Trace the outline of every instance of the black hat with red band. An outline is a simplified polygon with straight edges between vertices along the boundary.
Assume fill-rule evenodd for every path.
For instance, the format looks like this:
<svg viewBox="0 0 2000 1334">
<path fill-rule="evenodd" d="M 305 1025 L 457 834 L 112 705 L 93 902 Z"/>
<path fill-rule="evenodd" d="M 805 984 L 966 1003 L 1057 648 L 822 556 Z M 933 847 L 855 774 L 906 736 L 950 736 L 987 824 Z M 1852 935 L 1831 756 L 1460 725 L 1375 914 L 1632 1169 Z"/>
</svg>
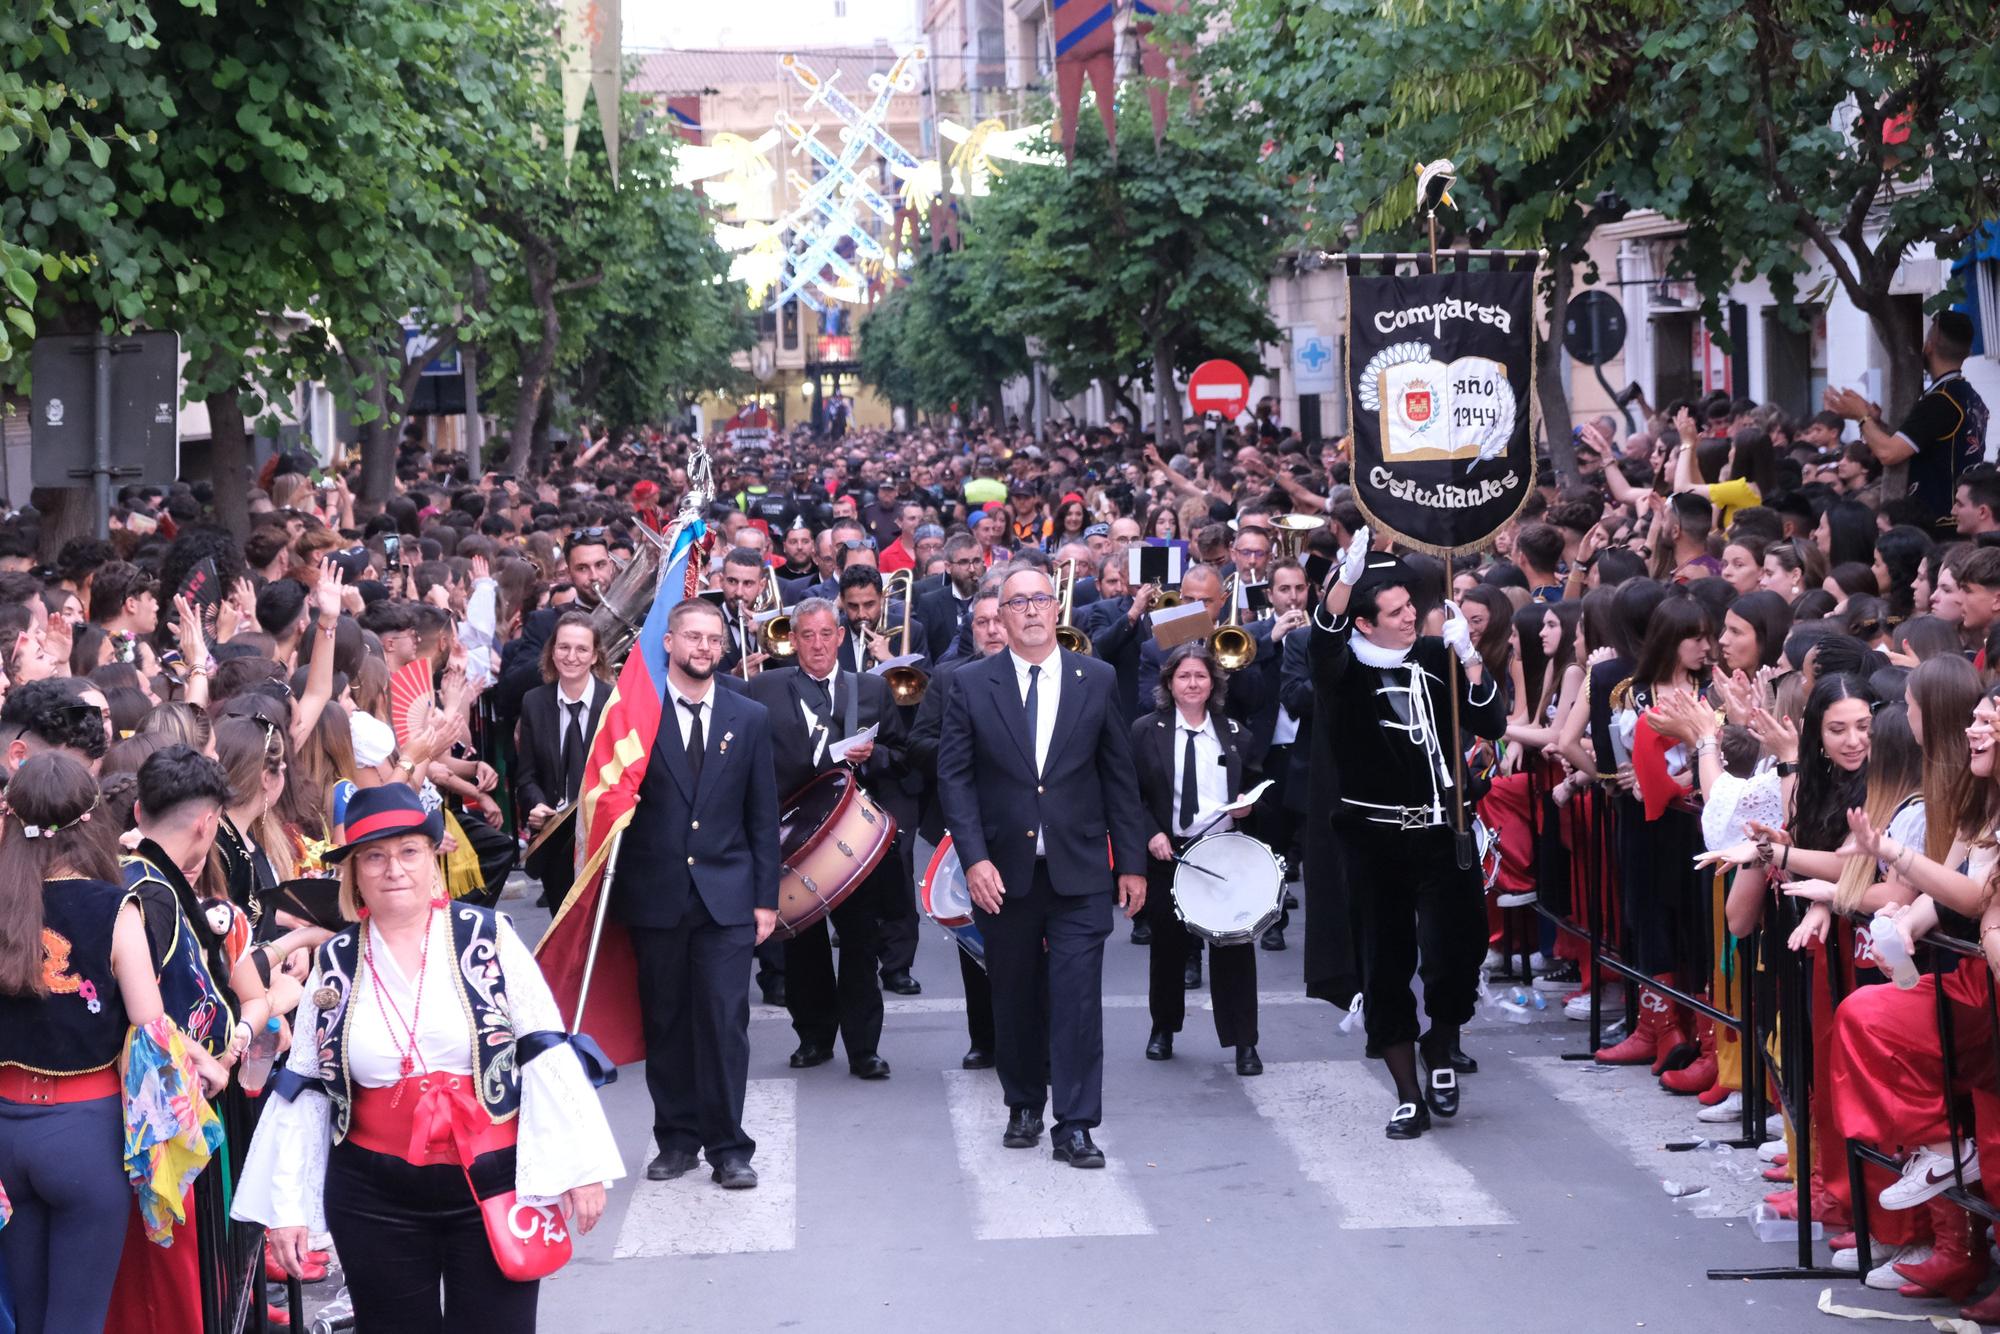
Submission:
<svg viewBox="0 0 2000 1334">
<path fill-rule="evenodd" d="M 426 810 L 417 792 L 407 784 L 393 783 L 376 787 L 359 789 L 350 797 L 345 814 L 346 843 L 324 854 L 324 862 L 339 863 L 356 849 L 371 842 L 408 835 L 421 835 L 437 845 L 443 841 L 442 813 Z"/>
</svg>

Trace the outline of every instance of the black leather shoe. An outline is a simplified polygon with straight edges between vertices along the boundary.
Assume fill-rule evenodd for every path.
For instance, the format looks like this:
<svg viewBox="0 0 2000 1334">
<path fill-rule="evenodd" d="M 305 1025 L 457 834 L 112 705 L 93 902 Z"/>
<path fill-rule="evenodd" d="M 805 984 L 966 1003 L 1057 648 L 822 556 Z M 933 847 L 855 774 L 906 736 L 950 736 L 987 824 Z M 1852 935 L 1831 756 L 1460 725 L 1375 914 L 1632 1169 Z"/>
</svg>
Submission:
<svg viewBox="0 0 2000 1334">
<path fill-rule="evenodd" d="M 1044 1128 L 1043 1120 L 1039 1112 L 1024 1108 L 1015 1108 L 1010 1111 L 1010 1116 L 1003 1134 L 1003 1146 L 1009 1148 L 1031 1148 L 1037 1144 Z"/>
<path fill-rule="evenodd" d="M 881 983 L 884 989 L 899 995 L 910 996 L 921 994 L 922 990 L 921 984 L 915 980 L 907 970 L 898 970 L 882 974 Z"/>
<path fill-rule="evenodd" d="M 1458 1113 L 1460 1097 L 1456 1074 L 1448 1064 L 1432 1066 L 1428 1058 L 1422 1058 L 1422 1066 L 1426 1074 L 1425 1100 L 1429 1108 L 1436 1116 L 1448 1119 L 1453 1117 Z"/>
<path fill-rule="evenodd" d="M 755 1188 L 758 1183 L 757 1175 L 747 1161 L 733 1160 L 715 1167 L 712 1171 L 712 1180 L 726 1190 L 739 1190 Z"/>
<path fill-rule="evenodd" d="M 1173 1058 L 1173 1033 L 1154 1027 L 1145 1048 L 1145 1055 L 1148 1060 L 1165 1061 Z"/>
<path fill-rule="evenodd" d="M 784 1008 L 787 1003 L 787 994 L 785 982 L 782 977 L 775 977 L 767 983 L 760 983 L 761 998 L 764 1004 L 778 1008 Z"/>
<path fill-rule="evenodd" d="M 1460 1075 L 1476 1074 L 1480 1070 L 1477 1061 L 1464 1052 L 1460 1045 L 1454 1041 L 1448 1053 L 1448 1063 L 1452 1071 Z"/>
<path fill-rule="evenodd" d="M 1144 920 L 1134 922 L 1130 935 L 1131 942 L 1136 945 L 1150 945 L 1153 937 L 1151 925 Z"/>
<path fill-rule="evenodd" d="M 850 1071 L 855 1077 L 866 1080 L 881 1080 L 889 1078 L 891 1070 L 888 1062 L 877 1054 L 871 1054 L 850 1061 Z"/>
<path fill-rule="evenodd" d="M 1087 1131 L 1079 1129 L 1064 1133 L 1055 1141 L 1052 1156 L 1056 1161 L 1066 1163 L 1074 1168 L 1085 1169 L 1104 1168 L 1106 1159 L 1091 1139 Z"/>
<path fill-rule="evenodd" d="M 1263 1074 L 1263 1065 L 1254 1045 L 1243 1045 L 1236 1048 L 1236 1071 L 1239 1076 L 1256 1076 Z"/>
<path fill-rule="evenodd" d="M 662 1150 L 649 1164 L 646 1170 L 647 1180 L 660 1181 L 677 1179 L 699 1165 L 699 1156 L 693 1152 L 682 1150 Z"/>
<path fill-rule="evenodd" d="M 1202 982 L 1202 967 L 1199 954 L 1190 958 L 1184 968 L 1184 990 L 1198 990 Z"/>
<path fill-rule="evenodd" d="M 1396 1108 L 1386 1128 L 1386 1137 L 1396 1140 L 1413 1140 L 1431 1128 L 1430 1112 L 1420 1103 L 1403 1103 Z"/>
<path fill-rule="evenodd" d="M 834 1054 L 831 1047 L 808 1042 L 802 1042 L 790 1058 L 790 1067 L 794 1069 L 805 1069 L 824 1064 L 831 1060 Z"/>
<path fill-rule="evenodd" d="M 994 1059 L 991 1053 L 985 1049 L 975 1046 L 969 1048 L 961 1060 L 961 1068 L 969 1070 L 977 1070 L 993 1068 Z"/>
<path fill-rule="evenodd" d="M 1265 929 L 1259 940 L 1260 948 L 1267 951 L 1284 951 L 1287 947 L 1283 929 L 1275 924 Z"/>
</svg>

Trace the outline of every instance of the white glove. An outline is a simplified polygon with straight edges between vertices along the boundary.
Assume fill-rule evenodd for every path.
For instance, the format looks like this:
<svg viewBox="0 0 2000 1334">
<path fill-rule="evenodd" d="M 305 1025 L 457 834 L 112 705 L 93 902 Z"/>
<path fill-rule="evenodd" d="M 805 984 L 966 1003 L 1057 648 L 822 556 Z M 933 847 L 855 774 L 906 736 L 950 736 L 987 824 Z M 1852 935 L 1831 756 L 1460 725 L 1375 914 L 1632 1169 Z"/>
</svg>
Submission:
<svg viewBox="0 0 2000 1334">
<path fill-rule="evenodd" d="M 1355 532 L 1348 548 L 1342 552 L 1339 573 L 1339 583 L 1351 586 L 1357 582 L 1365 569 L 1370 548 L 1371 534 L 1368 526 L 1364 525 Z"/>
<path fill-rule="evenodd" d="M 1462 664 L 1469 668 L 1480 658 L 1472 642 L 1470 628 L 1456 602 L 1447 600 L 1445 604 L 1446 620 L 1442 630 L 1442 639 L 1446 647 L 1456 654 Z"/>
</svg>

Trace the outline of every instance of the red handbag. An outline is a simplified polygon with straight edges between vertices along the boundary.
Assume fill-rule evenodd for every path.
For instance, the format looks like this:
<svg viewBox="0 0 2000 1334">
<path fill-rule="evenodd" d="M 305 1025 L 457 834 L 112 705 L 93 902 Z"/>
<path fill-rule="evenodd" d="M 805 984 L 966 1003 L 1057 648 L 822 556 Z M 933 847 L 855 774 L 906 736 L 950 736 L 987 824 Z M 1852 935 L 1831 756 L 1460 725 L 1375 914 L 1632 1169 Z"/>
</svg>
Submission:
<svg viewBox="0 0 2000 1334">
<path fill-rule="evenodd" d="M 503 1277 L 516 1282 L 536 1281 L 558 1270 L 572 1258 L 573 1248 L 569 1226 L 559 1205 L 531 1205 L 520 1202 L 514 1189 L 481 1200 L 468 1169 L 465 1176 L 478 1204 L 490 1248 Z"/>
</svg>

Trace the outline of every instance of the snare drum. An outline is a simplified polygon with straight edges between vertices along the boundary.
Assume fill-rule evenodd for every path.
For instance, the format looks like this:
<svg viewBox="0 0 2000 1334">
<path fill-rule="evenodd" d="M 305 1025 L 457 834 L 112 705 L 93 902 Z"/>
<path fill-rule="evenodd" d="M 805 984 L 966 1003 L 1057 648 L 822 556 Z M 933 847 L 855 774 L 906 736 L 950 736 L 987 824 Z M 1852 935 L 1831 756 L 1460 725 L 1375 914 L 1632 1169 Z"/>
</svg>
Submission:
<svg viewBox="0 0 2000 1334">
<path fill-rule="evenodd" d="M 1208 835 L 1188 846 L 1175 867 L 1172 888 L 1176 915 L 1189 930 L 1216 945 L 1250 944 L 1281 916 L 1286 863 L 1262 842 L 1244 833 L 1225 832 Z"/>
<path fill-rule="evenodd" d="M 930 858 L 918 884 L 919 904 L 926 916 L 950 934 L 956 943 L 981 967 L 985 966 L 983 937 L 973 919 L 969 889 L 951 837 L 947 834 Z"/>
</svg>

